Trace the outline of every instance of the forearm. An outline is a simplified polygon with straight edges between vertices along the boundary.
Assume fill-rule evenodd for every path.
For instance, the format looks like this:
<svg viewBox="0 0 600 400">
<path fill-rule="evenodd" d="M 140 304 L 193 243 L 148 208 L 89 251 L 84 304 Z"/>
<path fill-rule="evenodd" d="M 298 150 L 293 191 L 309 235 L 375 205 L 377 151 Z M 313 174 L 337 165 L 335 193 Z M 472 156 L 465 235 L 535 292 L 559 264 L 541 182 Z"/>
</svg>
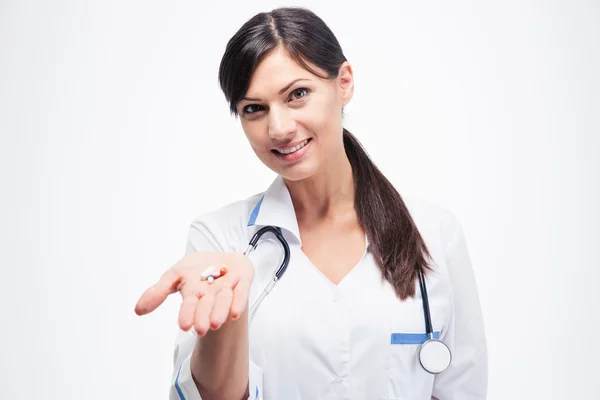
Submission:
<svg viewBox="0 0 600 400">
<path fill-rule="evenodd" d="M 248 398 L 249 347 L 248 340 L 248 312 L 246 311 L 235 321 L 230 319 L 219 329 L 215 331 L 211 330 L 203 337 L 197 337 L 191 359 L 191 372 L 203 400 L 239 400 Z"/>
</svg>

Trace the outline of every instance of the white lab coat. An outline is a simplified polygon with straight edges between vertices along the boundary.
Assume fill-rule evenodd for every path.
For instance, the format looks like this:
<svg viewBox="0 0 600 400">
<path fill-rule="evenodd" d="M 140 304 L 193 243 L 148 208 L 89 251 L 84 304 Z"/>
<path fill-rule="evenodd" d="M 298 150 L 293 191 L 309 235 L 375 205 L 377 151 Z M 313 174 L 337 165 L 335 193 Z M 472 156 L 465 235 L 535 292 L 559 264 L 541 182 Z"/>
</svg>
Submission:
<svg viewBox="0 0 600 400">
<path fill-rule="evenodd" d="M 267 191 L 198 217 L 191 223 L 186 251 L 216 251 L 243 252 L 253 234 L 261 227 L 267 225 L 280 226 L 291 250 L 291 259 L 286 273 L 258 308 L 250 324 L 250 342 L 249 399 L 280 400 L 481 400 L 486 398 L 487 382 L 487 351 L 479 299 L 464 236 L 458 221 L 448 210 L 409 195 L 403 198 L 434 260 L 434 273 L 427 274 L 426 280 L 434 331 L 452 350 L 452 366 L 436 377 L 423 370 L 417 358 L 418 344 L 426 340 L 423 308 L 417 282 L 417 297 L 403 302 L 398 300 L 391 285 L 380 278 L 380 272 L 368 247 L 359 263 L 336 285 L 327 279 L 302 252 L 298 226 L 290 195 L 282 178 L 278 176 Z M 191 377 L 190 358 L 195 339 L 193 329 L 187 333 L 181 331 L 176 340 L 172 386 L 170 392 L 170 400 L 202 400 Z M 279 243 L 267 233 L 250 257 L 256 270 L 249 301 L 251 305 L 264 289 L 281 263 L 283 252 Z"/>
</svg>

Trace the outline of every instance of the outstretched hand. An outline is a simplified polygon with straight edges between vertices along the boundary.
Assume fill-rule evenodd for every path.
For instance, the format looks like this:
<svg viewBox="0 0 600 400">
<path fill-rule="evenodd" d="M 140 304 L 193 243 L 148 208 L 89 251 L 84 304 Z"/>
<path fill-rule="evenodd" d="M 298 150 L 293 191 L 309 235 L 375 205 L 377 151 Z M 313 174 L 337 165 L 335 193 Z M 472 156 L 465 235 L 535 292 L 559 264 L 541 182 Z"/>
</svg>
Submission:
<svg viewBox="0 0 600 400">
<path fill-rule="evenodd" d="M 193 326 L 199 336 L 203 336 L 211 329 L 215 330 L 220 328 L 227 320 L 229 316 L 235 320 L 246 310 L 248 303 L 249 290 L 254 276 L 254 269 L 252 264 L 246 256 L 238 253 L 216 252 L 196 252 L 188 254 L 164 273 L 158 282 L 146 290 L 139 299 L 135 307 L 136 314 L 143 315 L 150 313 L 160 306 L 169 295 L 177 292 L 181 293 L 182 299 L 178 321 L 181 329 L 187 331 Z M 219 277 L 211 284 L 201 278 L 203 272 L 210 264 L 218 269 L 223 265 L 227 265 L 227 273 Z"/>
</svg>

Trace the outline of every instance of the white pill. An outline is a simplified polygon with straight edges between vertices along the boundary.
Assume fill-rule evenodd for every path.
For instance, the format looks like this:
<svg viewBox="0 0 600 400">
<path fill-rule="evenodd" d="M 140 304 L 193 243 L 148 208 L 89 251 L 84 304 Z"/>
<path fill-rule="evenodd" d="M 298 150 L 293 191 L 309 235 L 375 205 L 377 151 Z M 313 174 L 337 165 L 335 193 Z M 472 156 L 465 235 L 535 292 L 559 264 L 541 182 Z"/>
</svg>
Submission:
<svg viewBox="0 0 600 400">
<path fill-rule="evenodd" d="M 209 266 L 202 272 L 201 277 L 204 280 L 206 280 L 212 273 L 215 269 L 215 267 L 213 266 Z"/>
</svg>

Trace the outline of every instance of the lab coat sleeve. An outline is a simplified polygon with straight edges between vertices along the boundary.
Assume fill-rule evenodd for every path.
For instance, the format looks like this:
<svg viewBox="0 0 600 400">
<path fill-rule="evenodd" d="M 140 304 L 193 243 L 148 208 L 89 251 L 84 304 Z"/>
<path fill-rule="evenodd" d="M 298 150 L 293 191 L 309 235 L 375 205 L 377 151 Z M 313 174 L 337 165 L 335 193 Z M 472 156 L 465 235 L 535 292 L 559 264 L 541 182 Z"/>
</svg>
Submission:
<svg viewBox="0 0 600 400">
<path fill-rule="evenodd" d="M 190 362 L 196 339 L 196 334 L 193 329 L 188 332 L 179 330 L 176 340 L 174 354 L 174 366 L 169 396 L 169 400 L 203 400 L 192 377 Z M 209 230 L 206 223 L 200 219 L 196 219 L 191 225 L 189 230 L 186 250 L 186 254 L 197 251 L 224 251 L 219 239 L 218 233 L 214 233 Z M 249 370 L 249 395 L 248 400 L 263 400 L 263 371 L 259 366 L 250 361 Z"/>
<path fill-rule="evenodd" d="M 453 304 L 447 331 L 442 339 L 450 347 L 452 354 L 452 361 L 448 369 L 435 377 L 432 399 L 439 400 L 485 400 L 487 393 L 487 348 L 482 315 L 475 279 L 462 228 L 457 219 L 452 215 L 454 228 L 449 229 L 450 235 L 446 247 L 446 258 L 448 271 L 453 293 Z"/>
</svg>

